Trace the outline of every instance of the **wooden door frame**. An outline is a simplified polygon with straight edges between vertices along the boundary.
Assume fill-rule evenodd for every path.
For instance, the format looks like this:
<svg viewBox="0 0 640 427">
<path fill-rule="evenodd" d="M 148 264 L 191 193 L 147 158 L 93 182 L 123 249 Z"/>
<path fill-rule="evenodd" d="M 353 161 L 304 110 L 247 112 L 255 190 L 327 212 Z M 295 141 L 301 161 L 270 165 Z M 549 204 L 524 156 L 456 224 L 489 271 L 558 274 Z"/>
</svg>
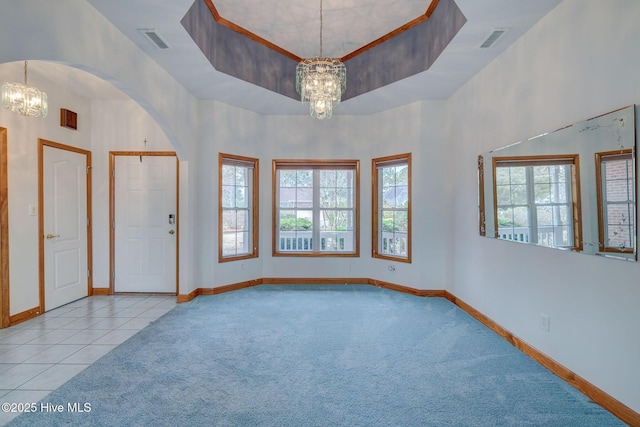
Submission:
<svg viewBox="0 0 640 427">
<path fill-rule="evenodd" d="M 7 159 L 7 129 L 0 126 L 0 328 L 5 328 L 10 326 L 10 292 L 9 257 L 9 237 L 8 214 L 8 182 Z"/>
<path fill-rule="evenodd" d="M 153 152 L 141 151 L 110 151 L 109 154 L 109 247 L 109 294 L 115 294 L 115 288 L 114 284 L 115 274 L 115 176 L 115 162 L 117 156 L 168 156 L 176 158 L 176 217 L 177 219 L 175 224 L 176 228 L 176 288 L 175 295 L 179 295 L 179 240 L 180 232 L 179 225 L 180 221 L 179 202 L 180 188 L 179 173 L 179 160 L 175 152 L 171 151 L 157 151 Z"/>
<path fill-rule="evenodd" d="M 50 147 L 80 154 L 85 156 L 86 176 L 86 205 L 88 222 L 87 227 L 87 267 L 89 271 L 87 282 L 87 296 L 93 295 L 93 272 L 92 249 L 92 202 L 91 155 L 90 151 L 67 145 L 39 138 L 38 141 L 38 205 L 39 229 L 38 233 L 39 237 L 39 303 L 40 313 L 44 313 L 45 307 L 45 271 L 44 224 L 44 187 L 43 183 L 44 175 L 44 147 Z"/>
</svg>

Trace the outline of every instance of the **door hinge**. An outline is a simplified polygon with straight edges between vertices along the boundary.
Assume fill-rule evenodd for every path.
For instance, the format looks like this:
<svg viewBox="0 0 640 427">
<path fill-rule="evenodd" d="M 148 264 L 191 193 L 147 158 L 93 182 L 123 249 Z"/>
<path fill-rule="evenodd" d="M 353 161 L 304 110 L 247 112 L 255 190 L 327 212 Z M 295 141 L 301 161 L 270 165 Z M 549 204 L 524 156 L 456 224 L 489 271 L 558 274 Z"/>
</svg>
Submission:
<svg viewBox="0 0 640 427">
<path fill-rule="evenodd" d="M 115 280 L 115 270 L 113 270 L 112 273 L 112 279 Z"/>
<path fill-rule="evenodd" d="M 89 226 L 90 224 L 90 220 L 88 217 L 86 220 L 86 225 Z"/>
<path fill-rule="evenodd" d="M 90 271 L 91 270 L 87 269 L 87 277 L 90 277 Z"/>
<path fill-rule="evenodd" d="M 112 170 L 112 177 L 115 177 L 115 170 L 116 169 Z"/>
<path fill-rule="evenodd" d="M 87 166 L 86 169 L 86 174 L 88 175 L 90 172 L 91 166 Z"/>
<path fill-rule="evenodd" d="M 112 228 L 116 229 L 115 228 L 115 221 L 112 221 Z"/>
</svg>

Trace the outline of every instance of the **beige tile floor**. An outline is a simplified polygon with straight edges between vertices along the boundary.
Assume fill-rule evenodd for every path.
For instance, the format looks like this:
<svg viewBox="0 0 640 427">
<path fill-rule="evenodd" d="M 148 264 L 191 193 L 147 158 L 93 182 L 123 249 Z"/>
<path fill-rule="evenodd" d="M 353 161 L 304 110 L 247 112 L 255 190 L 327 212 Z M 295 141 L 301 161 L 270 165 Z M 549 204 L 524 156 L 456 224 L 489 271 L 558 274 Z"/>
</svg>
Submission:
<svg viewBox="0 0 640 427">
<path fill-rule="evenodd" d="M 0 330 L 0 403 L 38 402 L 78 373 L 174 307 L 176 303 L 176 296 L 95 296 L 82 299 L 50 311 L 38 317 L 14 326 Z M 5 424 L 19 414 L 0 411 L 0 426 Z"/>
</svg>

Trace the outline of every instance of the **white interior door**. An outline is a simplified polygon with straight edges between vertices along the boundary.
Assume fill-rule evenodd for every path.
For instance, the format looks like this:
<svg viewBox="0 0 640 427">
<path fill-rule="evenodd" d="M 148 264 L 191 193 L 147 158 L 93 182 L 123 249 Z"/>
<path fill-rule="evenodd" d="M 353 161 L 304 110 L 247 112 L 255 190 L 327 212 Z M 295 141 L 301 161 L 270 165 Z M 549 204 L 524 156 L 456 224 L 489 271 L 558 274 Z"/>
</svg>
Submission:
<svg viewBox="0 0 640 427">
<path fill-rule="evenodd" d="M 115 292 L 141 292 L 176 293 L 177 243 L 177 164 L 175 156 L 116 156 L 114 169 L 115 191 L 115 217 L 114 256 L 115 260 L 114 285 Z"/>
<path fill-rule="evenodd" d="M 43 150 L 43 180 L 41 184 L 43 189 L 44 261 L 44 307 L 47 311 L 88 295 L 88 244 L 87 185 L 87 156 L 81 153 L 44 145 Z"/>
</svg>

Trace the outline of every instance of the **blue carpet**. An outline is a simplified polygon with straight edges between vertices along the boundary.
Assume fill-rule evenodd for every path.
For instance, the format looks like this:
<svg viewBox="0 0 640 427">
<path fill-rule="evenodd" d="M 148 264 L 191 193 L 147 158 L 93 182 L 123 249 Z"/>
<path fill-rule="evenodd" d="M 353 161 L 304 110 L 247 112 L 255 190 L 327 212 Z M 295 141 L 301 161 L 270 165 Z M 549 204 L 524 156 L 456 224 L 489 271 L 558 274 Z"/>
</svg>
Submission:
<svg viewBox="0 0 640 427">
<path fill-rule="evenodd" d="M 215 296 L 201 296 L 189 303 L 179 305 L 42 400 L 59 405 L 69 402 L 91 403 L 90 413 L 45 413 L 25 414 L 13 420 L 12 426 L 50 426 L 73 425 L 112 426 L 565 426 L 615 426 L 624 424 L 445 299 L 416 297 L 366 285 L 264 285 Z"/>
</svg>

